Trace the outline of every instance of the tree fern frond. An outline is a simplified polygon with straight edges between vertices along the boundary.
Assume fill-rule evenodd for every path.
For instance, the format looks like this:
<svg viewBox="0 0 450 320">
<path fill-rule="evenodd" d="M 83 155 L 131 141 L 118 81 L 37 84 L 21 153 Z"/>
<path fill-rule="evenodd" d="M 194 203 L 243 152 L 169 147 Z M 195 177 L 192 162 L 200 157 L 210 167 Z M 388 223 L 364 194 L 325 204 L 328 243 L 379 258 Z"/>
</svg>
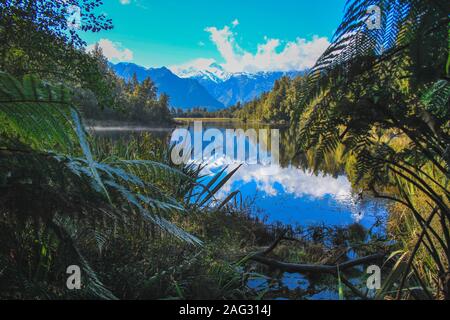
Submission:
<svg viewBox="0 0 450 320">
<path fill-rule="evenodd" d="M 191 243 L 198 243 L 194 237 L 188 235 L 158 216 L 161 212 L 184 211 L 183 207 L 172 197 L 159 190 L 153 183 L 158 182 L 179 185 L 183 182 L 189 181 L 193 182 L 187 175 L 178 170 L 157 162 L 144 160 L 115 160 L 109 164 L 96 161 L 91 151 L 87 133 L 77 110 L 72 106 L 69 91 L 62 86 L 55 86 L 43 82 L 34 77 L 26 77 L 22 83 L 18 81 L 13 77 L 4 73 L 0 73 L 0 118 L 5 124 L 4 133 L 12 137 L 18 136 L 23 143 L 31 145 L 37 152 L 41 152 L 56 160 L 62 166 L 66 168 L 64 179 L 71 181 L 85 182 L 91 185 L 93 192 L 87 197 L 96 198 L 101 203 L 100 195 L 107 199 L 111 207 L 121 207 L 122 203 L 115 203 L 109 193 L 113 191 L 121 193 L 124 199 L 144 213 L 145 218 L 156 223 L 169 232 L 173 231 L 179 238 L 187 240 Z M 49 179 L 58 179 L 57 175 L 49 175 Z M 33 152 L 28 152 L 29 159 L 33 158 Z M 104 179 L 108 179 L 108 185 L 104 184 Z M 149 208 L 144 210 L 143 204 Z M 152 214 L 156 215 L 150 218 Z"/>
<path fill-rule="evenodd" d="M 183 208 L 166 204 L 160 202 L 146 197 L 142 195 L 135 195 L 123 186 L 118 184 L 113 181 L 108 180 L 104 182 L 118 192 L 131 204 L 136 207 L 143 218 L 150 222 L 155 224 L 171 234 L 188 243 L 198 245 L 202 243 L 199 239 L 191 235 L 155 213 L 160 213 L 161 211 L 184 210 Z M 149 209 L 153 211 L 153 215 L 144 207 L 145 204 Z"/>
<path fill-rule="evenodd" d="M 425 93 L 422 98 L 422 102 L 427 110 L 432 114 L 438 118 L 444 120 L 448 120 L 450 116 L 450 81 L 446 80 L 439 80 L 427 91 Z"/>
<path fill-rule="evenodd" d="M 78 262 L 83 271 L 84 279 L 82 285 L 83 285 L 83 289 L 90 293 L 95 297 L 102 299 L 109 300 L 117 300 L 116 296 L 102 284 L 97 275 L 83 256 L 80 252 L 73 239 L 75 235 L 70 233 L 70 231 L 66 229 L 64 219 L 58 218 L 60 217 L 55 217 L 54 221 L 50 223 L 50 226 L 60 239 L 64 239 L 63 243 L 67 248 L 78 260 Z"/>
<path fill-rule="evenodd" d="M 25 142 L 29 143 L 37 149 L 59 151 L 70 153 L 74 151 L 75 147 L 76 135 L 71 117 L 71 106 L 68 99 L 70 98 L 68 90 L 61 86 L 57 89 L 31 76 L 25 77 L 22 84 L 10 75 L 0 72 L 0 120 L 2 117 L 9 127 L 0 129 L 1 130 L 9 130 L 14 132 Z"/>
<path fill-rule="evenodd" d="M 93 158 L 86 136 L 85 128 L 83 126 L 77 110 L 71 108 L 71 113 L 75 126 L 76 131 L 80 145 L 87 163 L 88 168 L 91 172 L 93 178 L 95 182 L 96 189 L 105 195 L 108 200 L 111 201 L 110 197 L 106 188 L 104 185 L 102 180 L 97 170 L 96 163 Z"/>
<path fill-rule="evenodd" d="M 119 167 L 126 168 L 130 172 L 134 172 L 136 173 L 144 171 L 144 175 L 152 179 L 163 179 L 172 183 L 176 182 L 189 181 L 193 179 L 181 171 L 165 164 L 153 161 L 147 160 L 119 160 L 111 162 L 111 164 Z M 143 175 L 135 174 L 140 177 Z"/>
</svg>

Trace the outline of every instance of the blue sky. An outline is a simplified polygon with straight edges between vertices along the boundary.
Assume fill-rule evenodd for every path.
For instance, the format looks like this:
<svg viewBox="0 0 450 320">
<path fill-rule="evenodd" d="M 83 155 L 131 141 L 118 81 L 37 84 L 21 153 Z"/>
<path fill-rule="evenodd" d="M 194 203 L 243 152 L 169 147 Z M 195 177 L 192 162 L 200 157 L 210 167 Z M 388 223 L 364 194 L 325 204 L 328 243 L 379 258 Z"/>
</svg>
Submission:
<svg viewBox="0 0 450 320">
<path fill-rule="evenodd" d="M 148 67 L 171 66 L 203 66 L 215 61 L 231 72 L 250 71 L 266 71 L 296 69 L 310 66 L 327 45 L 342 18 L 345 0 L 207 0 L 107 0 L 101 10 L 113 19 L 114 29 L 93 34 L 87 33 L 82 35 L 89 45 L 100 42 L 106 56 L 113 62 L 128 61 Z"/>
</svg>

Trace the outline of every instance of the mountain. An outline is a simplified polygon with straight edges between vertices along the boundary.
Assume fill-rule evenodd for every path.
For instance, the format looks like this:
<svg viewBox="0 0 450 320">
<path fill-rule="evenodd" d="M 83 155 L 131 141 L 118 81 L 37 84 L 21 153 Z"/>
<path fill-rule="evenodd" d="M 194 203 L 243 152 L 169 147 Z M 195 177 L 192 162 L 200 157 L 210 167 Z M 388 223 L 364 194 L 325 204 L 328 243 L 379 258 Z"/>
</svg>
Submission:
<svg viewBox="0 0 450 320">
<path fill-rule="evenodd" d="M 189 66 L 185 68 L 175 67 L 171 70 L 178 76 L 182 78 L 192 78 L 198 80 L 199 82 L 206 81 L 211 81 L 215 83 L 220 83 L 229 79 L 233 75 L 226 71 L 218 64 L 215 62 L 205 66 L 200 69 L 193 66 Z"/>
<path fill-rule="evenodd" d="M 246 74 L 248 73 L 235 74 L 225 81 L 219 83 L 215 83 L 205 80 L 198 80 L 208 91 L 213 97 L 227 107 L 234 105 L 238 102 L 245 103 L 255 99 L 262 95 L 264 92 L 268 92 L 272 90 L 276 81 L 285 76 L 293 78 L 301 73 L 298 72 L 262 72 L 255 74 Z"/>
<path fill-rule="evenodd" d="M 216 99 L 194 78 L 180 78 L 165 67 L 159 68 L 150 68 L 148 69 L 132 63 L 120 63 L 116 64 L 109 64 L 118 76 L 128 81 L 136 74 L 138 81 L 142 81 L 149 77 L 150 77 L 157 87 L 159 93 L 166 93 L 170 98 L 170 103 L 171 107 L 186 109 L 191 109 L 196 107 L 205 108 L 209 111 L 214 111 L 225 108 L 223 107 L 225 106 Z"/>
<path fill-rule="evenodd" d="M 267 92 L 272 90 L 275 82 L 284 76 L 292 78 L 305 73 L 305 71 L 275 72 L 241 73 L 230 74 L 224 70 L 218 63 L 213 63 L 208 66 L 200 69 L 191 66 L 185 69 L 173 68 L 173 70 L 179 77 L 193 79 L 197 80 L 212 96 L 226 107 L 230 107 L 238 102 L 245 103 L 259 97 L 262 93 Z"/>
<path fill-rule="evenodd" d="M 214 111 L 235 105 L 238 102 L 245 103 L 259 97 L 262 93 L 271 91 L 276 81 L 284 76 L 292 78 L 305 73 L 296 71 L 286 72 L 261 72 L 253 74 L 249 73 L 229 73 L 216 63 L 212 63 L 199 69 L 192 66 L 185 68 L 173 68 L 170 70 L 164 67 L 160 68 L 147 68 L 131 63 L 110 64 L 117 75 L 128 81 L 135 73 L 139 81 L 142 81 L 149 76 L 155 83 L 158 88 L 158 92 L 167 94 L 170 98 L 170 106 L 183 109 L 191 109 L 196 107 L 205 108 L 209 111 Z"/>
</svg>

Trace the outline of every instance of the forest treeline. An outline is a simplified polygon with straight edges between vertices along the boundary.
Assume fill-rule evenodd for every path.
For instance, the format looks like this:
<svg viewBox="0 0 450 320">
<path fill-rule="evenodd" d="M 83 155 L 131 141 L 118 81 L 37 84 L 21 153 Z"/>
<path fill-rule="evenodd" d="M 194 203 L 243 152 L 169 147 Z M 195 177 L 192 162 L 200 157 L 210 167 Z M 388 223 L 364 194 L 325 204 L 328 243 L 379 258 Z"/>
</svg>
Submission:
<svg viewBox="0 0 450 320">
<path fill-rule="evenodd" d="M 258 98 L 254 100 L 244 104 L 236 106 L 231 110 L 234 117 L 246 121 L 258 121 L 267 123 L 286 124 L 290 123 L 295 116 L 299 100 L 299 94 L 301 91 L 301 87 L 304 80 L 304 76 L 299 76 L 292 79 L 288 77 L 284 77 L 276 81 L 273 88 L 270 92 L 264 93 Z"/>
<path fill-rule="evenodd" d="M 175 117 L 186 118 L 219 118 L 238 119 L 247 122 L 256 122 L 270 124 L 289 124 L 294 117 L 298 109 L 299 95 L 302 84 L 305 80 L 305 76 L 300 76 L 292 78 L 286 76 L 275 81 L 272 91 L 262 93 L 258 98 L 246 103 L 239 102 L 235 105 L 228 108 L 216 111 L 209 111 L 204 108 L 196 108 L 189 110 L 182 110 L 180 109 L 172 111 Z"/>
<path fill-rule="evenodd" d="M 275 81 L 272 91 L 262 93 L 260 97 L 246 103 L 239 102 L 235 105 L 225 109 L 212 112 L 201 108 L 197 108 L 185 111 L 181 110 L 176 110 L 174 114 L 176 117 L 193 118 L 221 118 L 238 119 L 246 122 L 250 121 L 271 124 L 289 124 L 295 117 L 297 110 L 298 112 L 299 95 L 301 91 L 301 87 L 305 80 L 304 75 L 292 78 L 286 76 Z"/>
<path fill-rule="evenodd" d="M 95 96 L 89 92 L 82 92 L 77 98 L 82 108 L 81 110 L 85 118 L 90 120 L 111 121 L 117 121 L 142 124 L 163 123 L 168 124 L 172 123 L 172 116 L 169 104 L 169 96 L 164 93 L 158 95 L 158 89 L 150 77 L 141 82 L 138 81 L 135 73 L 128 82 L 117 76 L 109 66 L 107 61 L 98 45 L 95 45 L 93 50 L 88 54 L 98 63 L 98 68 L 102 73 L 103 77 L 110 84 L 111 92 L 111 104 L 105 105 L 99 103 Z"/>
</svg>

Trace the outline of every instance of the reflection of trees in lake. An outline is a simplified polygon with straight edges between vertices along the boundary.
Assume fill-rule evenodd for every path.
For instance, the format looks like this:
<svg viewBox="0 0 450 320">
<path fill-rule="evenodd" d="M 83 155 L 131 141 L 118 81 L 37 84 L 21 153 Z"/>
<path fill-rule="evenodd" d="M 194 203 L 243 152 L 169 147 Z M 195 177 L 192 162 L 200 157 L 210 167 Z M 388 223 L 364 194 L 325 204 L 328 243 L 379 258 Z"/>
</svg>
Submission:
<svg viewBox="0 0 450 320">
<path fill-rule="evenodd" d="M 203 122 L 203 131 L 214 128 L 225 131 L 227 129 L 241 129 L 245 131 L 252 129 L 256 130 L 257 134 L 257 139 L 251 135 L 247 138 L 249 143 L 253 145 L 263 144 L 266 149 L 271 151 L 270 129 L 280 129 L 280 167 L 287 168 L 291 166 L 312 172 L 316 174 L 328 174 L 334 177 L 345 174 L 351 176 L 351 167 L 346 168 L 346 162 L 351 161 L 351 157 L 343 155 L 343 148 L 338 148 L 334 153 L 325 153 L 323 161 L 317 161 L 316 156 L 316 151 L 312 149 L 307 152 L 299 151 L 296 147 L 296 132 L 294 128 L 290 127 L 275 127 L 271 125 L 256 123 L 231 122 Z M 135 138 L 138 142 L 142 137 L 144 132 L 150 132 L 154 144 L 159 144 L 163 147 L 168 147 L 170 141 L 172 130 L 168 129 L 164 130 L 159 129 L 155 130 L 149 128 L 148 131 L 135 131 L 131 130 L 115 131 L 104 131 L 95 133 L 98 136 L 109 137 L 113 139 L 128 139 Z M 269 134 L 260 136 L 259 131 L 263 129 L 267 130 Z M 188 123 L 182 127 L 193 128 L 193 123 Z M 266 138 L 261 141 L 260 138 Z"/>
</svg>

